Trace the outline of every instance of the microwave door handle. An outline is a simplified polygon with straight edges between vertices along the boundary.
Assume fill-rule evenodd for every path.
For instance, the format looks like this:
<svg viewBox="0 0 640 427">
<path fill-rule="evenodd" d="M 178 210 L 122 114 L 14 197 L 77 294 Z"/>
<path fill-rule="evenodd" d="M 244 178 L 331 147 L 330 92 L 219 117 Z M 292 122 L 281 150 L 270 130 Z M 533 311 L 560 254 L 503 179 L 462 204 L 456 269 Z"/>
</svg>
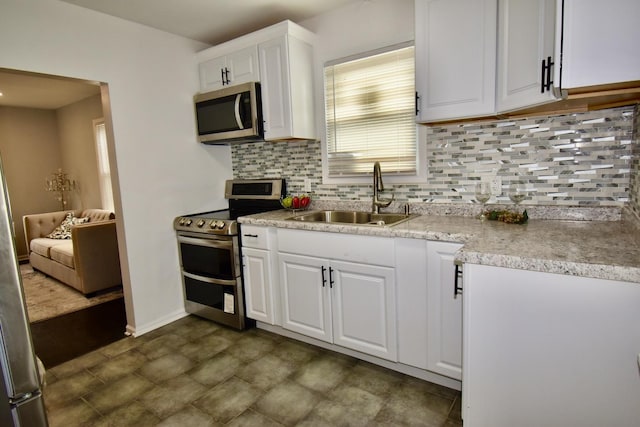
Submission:
<svg viewBox="0 0 640 427">
<path fill-rule="evenodd" d="M 240 130 L 244 129 L 241 117 L 240 110 L 240 103 L 242 95 L 237 93 L 235 103 L 235 116 L 238 127 Z"/>
</svg>

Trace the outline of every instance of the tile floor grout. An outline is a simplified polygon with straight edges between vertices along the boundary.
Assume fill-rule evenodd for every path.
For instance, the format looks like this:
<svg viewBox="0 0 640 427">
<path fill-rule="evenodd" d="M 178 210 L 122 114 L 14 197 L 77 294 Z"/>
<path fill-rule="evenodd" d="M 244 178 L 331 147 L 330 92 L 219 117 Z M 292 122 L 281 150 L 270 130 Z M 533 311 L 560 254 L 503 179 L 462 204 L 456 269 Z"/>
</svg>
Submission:
<svg viewBox="0 0 640 427">
<path fill-rule="evenodd" d="M 154 426 L 357 426 L 461 426 L 459 392 L 337 353 L 257 329 L 237 332 L 192 315 L 138 338 L 128 337 L 83 356 L 49 369 L 44 394 L 51 426 Z"/>
</svg>

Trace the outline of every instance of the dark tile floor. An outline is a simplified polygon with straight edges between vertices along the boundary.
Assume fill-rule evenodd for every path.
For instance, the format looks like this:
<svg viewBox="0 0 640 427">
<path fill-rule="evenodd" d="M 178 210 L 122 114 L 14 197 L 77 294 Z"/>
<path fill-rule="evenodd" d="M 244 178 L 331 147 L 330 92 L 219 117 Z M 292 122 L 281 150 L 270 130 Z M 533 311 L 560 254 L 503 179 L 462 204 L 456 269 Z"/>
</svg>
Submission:
<svg viewBox="0 0 640 427">
<path fill-rule="evenodd" d="M 190 316 L 138 338 L 126 338 L 47 370 L 45 400 L 51 426 L 254 426 L 461 426 L 459 392 L 398 373 L 349 357 L 256 329 L 238 332 L 196 317 Z"/>
</svg>

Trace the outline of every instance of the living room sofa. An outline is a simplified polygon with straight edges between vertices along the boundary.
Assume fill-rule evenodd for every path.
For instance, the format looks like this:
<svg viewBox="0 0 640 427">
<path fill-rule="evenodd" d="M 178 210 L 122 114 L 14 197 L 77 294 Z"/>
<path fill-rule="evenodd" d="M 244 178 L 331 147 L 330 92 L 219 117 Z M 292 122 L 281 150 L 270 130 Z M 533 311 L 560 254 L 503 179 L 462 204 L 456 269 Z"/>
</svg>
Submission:
<svg viewBox="0 0 640 427">
<path fill-rule="evenodd" d="M 114 213 L 100 209 L 87 209 L 61 211 L 27 215 L 23 216 L 24 231 L 29 253 L 29 260 L 32 267 L 74 288 L 87 296 L 102 290 L 114 287 L 122 284 Z M 65 220 L 71 231 L 64 238 L 59 234 L 61 225 Z"/>
</svg>

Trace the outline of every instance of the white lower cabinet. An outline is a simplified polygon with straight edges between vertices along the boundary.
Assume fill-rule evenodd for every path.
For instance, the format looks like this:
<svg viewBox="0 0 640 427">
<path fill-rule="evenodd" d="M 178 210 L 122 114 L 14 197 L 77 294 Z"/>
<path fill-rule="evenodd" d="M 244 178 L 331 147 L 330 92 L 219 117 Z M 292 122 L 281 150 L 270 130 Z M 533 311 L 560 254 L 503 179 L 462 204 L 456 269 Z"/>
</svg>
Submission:
<svg viewBox="0 0 640 427">
<path fill-rule="evenodd" d="M 245 295 L 246 313 L 246 317 L 274 325 L 273 295 L 271 279 L 272 275 L 271 262 L 271 254 L 266 250 L 250 248 L 245 247 L 243 250 L 243 264 Z"/>
<path fill-rule="evenodd" d="M 333 343 L 392 361 L 397 361 L 395 285 L 394 272 L 392 268 L 337 261 L 332 261 L 330 265 L 330 277 L 334 282 L 332 290 Z"/>
<path fill-rule="evenodd" d="M 277 265 L 274 252 L 270 249 L 274 246 L 275 232 L 274 228 L 249 225 L 242 225 L 241 229 L 243 280 L 246 317 L 273 325 L 279 323 L 279 295 L 278 290 L 274 283 L 277 279 Z"/>
<path fill-rule="evenodd" d="M 397 361 L 397 352 L 395 328 L 395 299 L 394 272 L 392 268 L 375 266 L 304 256 L 280 253 L 280 268 L 284 301 L 283 328 L 351 349 L 392 361 Z"/>
<path fill-rule="evenodd" d="M 458 380 L 461 380 L 462 354 L 462 295 L 454 295 L 455 274 L 454 255 L 463 246 L 457 243 L 430 241 L 415 239 L 396 239 L 396 266 L 397 278 L 399 362 Z"/>
<path fill-rule="evenodd" d="M 348 236 L 331 233 L 321 233 L 284 230 L 285 242 L 279 241 L 279 266 L 283 298 L 283 312 L 282 327 L 286 329 L 347 348 L 392 361 L 397 361 L 395 277 L 392 267 L 345 261 L 330 258 L 336 254 L 335 247 L 339 246 L 348 260 L 350 253 L 357 259 L 368 256 L 358 248 L 368 247 L 374 258 L 384 258 L 389 251 L 387 262 L 393 262 L 393 240 L 352 235 Z M 335 246 L 324 246 L 329 240 L 335 241 L 345 237 L 351 240 Z M 290 248 L 292 242 L 301 242 L 296 254 L 281 251 Z M 326 257 L 298 254 L 306 251 L 318 254 L 324 252 L 326 247 Z M 376 243 L 382 244 L 377 252 Z"/>
<path fill-rule="evenodd" d="M 454 296 L 454 255 L 463 245 L 455 243 L 428 241 L 420 239 L 383 237 L 254 226 L 243 226 L 242 231 L 245 297 L 248 317 L 281 329 L 318 340 L 394 363 L 388 366 L 417 368 L 432 380 L 457 388 L 461 377 L 462 355 L 462 295 Z"/>
<path fill-rule="evenodd" d="M 310 337 L 329 342 L 333 341 L 331 322 L 331 311 L 328 285 L 323 275 L 329 275 L 325 268 L 326 260 L 307 256 L 279 253 L 283 303 L 283 328 L 297 332 Z"/>
<path fill-rule="evenodd" d="M 454 260 L 454 255 L 462 246 L 461 244 L 440 242 L 427 242 L 427 269 L 428 273 L 427 294 L 427 339 L 428 343 L 427 362 L 427 369 L 458 380 L 462 380 L 462 294 L 456 291 L 454 287 L 456 282 Z M 461 280 L 458 285 L 462 286 Z"/>
<path fill-rule="evenodd" d="M 640 419 L 640 309 L 640 287 L 638 283 L 615 281 L 470 264 L 464 264 L 464 361 L 462 407 L 465 426 L 637 426 Z"/>
</svg>

